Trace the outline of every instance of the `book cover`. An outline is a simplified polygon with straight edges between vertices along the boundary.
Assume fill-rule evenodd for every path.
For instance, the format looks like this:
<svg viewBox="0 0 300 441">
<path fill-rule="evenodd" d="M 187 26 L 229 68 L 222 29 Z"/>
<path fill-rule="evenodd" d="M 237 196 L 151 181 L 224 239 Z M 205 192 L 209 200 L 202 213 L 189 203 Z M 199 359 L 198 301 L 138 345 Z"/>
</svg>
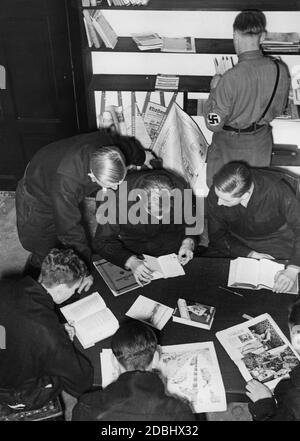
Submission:
<svg viewBox="0 0 300 441">
<path fill-rule="evenodd" d="M 111 263 L 104 259 L 98 260 L 93 262 L 96 269 L 103 279 L 111 291 L 115 296 L 118 296 L 135 289 L 140 288 L 140 285 L 137 283 L 131 270 L 126 270 L 122 268 Z"/>
<path fill-rule="evenodd" d="M 151 326 L 159 330 L 163 328 L 167 322 L 171 317 L 174 311 L 174 309 L 167 306 L 161 303 L 140 295 L 136 300 L 131 307 L 126 313 L 126 315 L 134 319 L 138 320 Z"/>
<path fill-rule="evenodd" d="M 263 383 L 273 390 L 279 381 L 284 378 L 288 378 L 291 370 L 300 363 L 300 357 L 294 349 L 291 344 L 270 315 L 265 313 L 245 322 L 216 333 L 216 336 L 230 357 L 237 366 L 245 380 L 248 381 L 254 378 Z"/>
<path fill-rule="evenodd" d="M 179 298 L 177 302 L 177 306 L 174 312 L 173 317 L 173 321 L 176 322 L 209 330 L 211 327 L 215 316 L 216 308 L 212 306 L 207 305 L 191 300 Z"/>
</svg>

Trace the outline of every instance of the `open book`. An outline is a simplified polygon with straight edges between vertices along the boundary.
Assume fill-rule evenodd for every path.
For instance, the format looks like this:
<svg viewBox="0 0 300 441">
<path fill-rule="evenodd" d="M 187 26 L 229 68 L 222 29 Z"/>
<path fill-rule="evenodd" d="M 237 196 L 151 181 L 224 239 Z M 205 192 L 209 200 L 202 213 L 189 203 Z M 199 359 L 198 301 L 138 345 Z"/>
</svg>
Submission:
<svg viewBox="0 0 300 441">
<path fill-rule="evenodd" d="M 263 288 L 272 290 L 274 283 L 274 278 L 277 272 L 285 269 L 284 264 L 280 264 L 272 260 L 266 259 L 256 260 L 256 259 L 240 257 L 231 261 L 230 265 L 228 282 L 228 286 L 249 289 L 263 289 Z M 291 294 L 298 294 L 298 278 L 297 278 L 293 287 L 289 292 Z"/>
<path fill-rule="evenodd" d="M 75 327 L 77 337 L 84 349 L 92 346 L 97 342 L 102 340 L 114 334 L 119 327 L 118 321 L 110 309 L 107 308 L 105 303 L 100 294 L 96 292 L 71 304 L 65 306 L 60 309 L 67 321 Z"/>
<path fill-rule="evenodd" d="M 116 297 L 125 293 L 141 287 L 136 281 L 134 276 L 131 270 L 127 270 L 111 263 L 104 259 L 101 259 L 94 262 L 93 263 L 96 269 L 102 277 L 105 282 L 111 291 Z"/>
<path fill-rule="evenodd" d="M 186 274 L 181 264 L 179 263 L 177 255 L 175 253 L 171 253 L 157 258 L 149 255 L 144 255 L 145 261 L 153 272 L 151 277 L 154 279 L 174 277 Z"/>
<path fill-rule="evenodd" d="M 166 384 L 166 388 L 169 394 L 176 396 L 188 402 L 195 413 L 222 411 L 226 410 L 226 395 L 218 362 L 213 342 L 204 342 L 200 343 L 193 343 L 178 345 L 162 346 L 158 347 L 160 358 L 158 365 L 153 368 Z M 104 388 L 118 378 L 121 373 L 119 365 L 115 357 L 110 349 L 103 349 L 100 355 L 102 376 L 102 387 Z"/>
<path fill-rule="evenodd" d="M 253 378 L 265 384 L 272 390 L 281 379 L 289 377 L 289 372 L 300 363 L 300 357 L 278 326 L 269 314 L 262 314 L 257 317 L 240 324 L 216 333 L 218 339 L 231 358 L 237 366 L 245 380 L 248 381 Z"/>
<path fill-rule="evenodd" d="M 209 330 L 211 327 L 215 316 L 216 308 L 213 306 L 206 305 L 195 301 L 181 298 L 179 298 L 177 302 L 177 307 L 174 312 L 173 317 L 173 321 L 176 322 Z"/>
<path fill-rule="evenodd" d="M 145 323 L 159 330 L 163 328 L 174 312 L 173 308 L 167 306 L 144 296 L 140 295 L 133 304 L 126 314 L 127 316 Z"/>
</svg>

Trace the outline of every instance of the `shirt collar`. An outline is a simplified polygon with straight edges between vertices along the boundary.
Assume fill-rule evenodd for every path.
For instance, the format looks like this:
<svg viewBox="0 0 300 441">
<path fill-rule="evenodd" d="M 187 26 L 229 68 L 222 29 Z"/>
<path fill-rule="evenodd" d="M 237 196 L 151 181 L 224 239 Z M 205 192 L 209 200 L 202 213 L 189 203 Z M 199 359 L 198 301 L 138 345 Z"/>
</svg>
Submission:
<svg viewBox="0 0 300 441">
<path fill-rule="evenodd" d="M 243 61 L 248 60 L 258 59 L 264 57 L 264 56 L 261 50 L 252 50 L 254 51 L 250 51 L 242 52 L 238 57 L 239 62 Z"/>
</svg>

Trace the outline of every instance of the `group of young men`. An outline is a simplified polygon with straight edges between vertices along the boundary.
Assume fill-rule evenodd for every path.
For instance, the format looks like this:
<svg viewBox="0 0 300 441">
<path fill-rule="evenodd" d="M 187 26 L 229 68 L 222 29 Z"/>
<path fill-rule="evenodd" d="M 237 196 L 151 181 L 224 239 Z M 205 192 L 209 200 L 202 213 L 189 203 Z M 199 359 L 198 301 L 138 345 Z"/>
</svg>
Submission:
<svg viewBox="0 0 300 441">
<path fill-rule="evenodd" d="M 67 300 L 76 292 L 88 291 L 93 284 L 92 257 L 95 253 L 118 265 L 131 270 L 139 284 L 151 281 L 152 271 L 143 259 L 143 253 L 157 256 L 175 252 L 183 266 L 197 254 L 198 236 L 187 233 L 189 224 L 185 216 L 188 202 L 193 213 L 195 200 L 189 197 L 191 189 L 184 180 L 171 171 L 151 168 L 152 153 L 144 150 L 139 141 L 132 137 L 121 136 L 108 130 L 100 130 L 53 143 L 39 150 L 29 163 L 16 191 L 17 226 L 20 242 L 32 254 L 26 269 L 28 276 L 18 281 L 0 281 L 0 324 L 5 333 L 4 346 L 0 348 L 0 408 L 2 413 L 39 407 L 62 392 L 74 398 L 73 420 L 191 420 L 195 418 L 188 404 L 166 395 L 162 379 L 152 369 L 156 354 L 157 339 L 150 327 L 134 321 L 121 325 L 112 340 L 112 348 L 123 372 L 117 381 L 104 390 L 93 391 L 93 369 L 88 359 L 74 347 L 68 335 L 73 336 L 72 330 L 60 324 L 54 306 Z M 253 167 L 270 166 L 272 146 L 270 120 L 282 113 L 287 102 L 290 78 L 285 64 L 262 54 L 260 44 L 266 33 L 265 15 L 259 11 L 242 11 L 233 24 L 233 40 L 239 62 L 222 76 L 218 75 L 211 80 L 211 91 L 205 109 L 206 126 L 214 132 L 207 159 L 209 192 L 206 205 L 209 245 L 203 255 L 214 256 L 262 258 L 287 260 L 286 268 L 275 276 L 273 291 L 288 292 L 300 272 L 300 204 L 284 173 Z M 250 407 L 254 419 L 299 419 L 299 368 L 295 367 L 284 393 L 281 389 L 277 401 L 266 387 L 253 379 L 247 385 L 247 394 L 253 402 Z M 94 194 L 102 187 L 101 205 L 96 209 L 97 229 L 91 243 L 81 215 L 84 197 Z M 294 341 L 300 324 L 300 305 L 296 302 L 290 316 L 290 330 Z M 141 171 L 131 169 L 143 167 Z"/>
</svg>

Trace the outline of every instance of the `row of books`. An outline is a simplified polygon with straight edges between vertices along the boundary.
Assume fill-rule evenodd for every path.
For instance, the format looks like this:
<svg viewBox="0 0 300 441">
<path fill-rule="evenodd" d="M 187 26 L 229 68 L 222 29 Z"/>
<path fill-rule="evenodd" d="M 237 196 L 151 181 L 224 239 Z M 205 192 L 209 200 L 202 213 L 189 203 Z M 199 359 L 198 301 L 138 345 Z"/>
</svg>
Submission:
<svg viewBox="0 0 300 441">
<path fill-rule="evenodd" d="M 291 53 L 296 53 L 300 51 L 300 36 L 298 32 L 282 33 L 268 32 L 265 39 L 261 45 L 264 52 L 270 52 Z"/>
<path fill-rule="evenodd" d="M 131 6 L 129 5 L 136 6 L 146 6 L 149 2 L 149 0 L 107 0 L 107 5 L 110 6 Z M 96 7 L 103 6 L 104 0 L 82 0 L 82 6 L 85 7 Z"/>
<path fill-rule="evenodd" d="M 138 47 L 142 51 L 159 49 L 163 52 L 196 53 L 195 44 L 195 38 L 191 37 L 162 37 L 156 33 L 136 33 L 131 35 Z"/>
<path fill-rule="evenodd" d="M 113 29 L 100 10 L 88 11 L 90 10 L 83 10 L 83 18 L 89 47 L 101 48 L 100 47 L 103 41 L 105 46 L 112 49 L 116 46 L 118 39 L 117 35 Z"/>
</svg>

